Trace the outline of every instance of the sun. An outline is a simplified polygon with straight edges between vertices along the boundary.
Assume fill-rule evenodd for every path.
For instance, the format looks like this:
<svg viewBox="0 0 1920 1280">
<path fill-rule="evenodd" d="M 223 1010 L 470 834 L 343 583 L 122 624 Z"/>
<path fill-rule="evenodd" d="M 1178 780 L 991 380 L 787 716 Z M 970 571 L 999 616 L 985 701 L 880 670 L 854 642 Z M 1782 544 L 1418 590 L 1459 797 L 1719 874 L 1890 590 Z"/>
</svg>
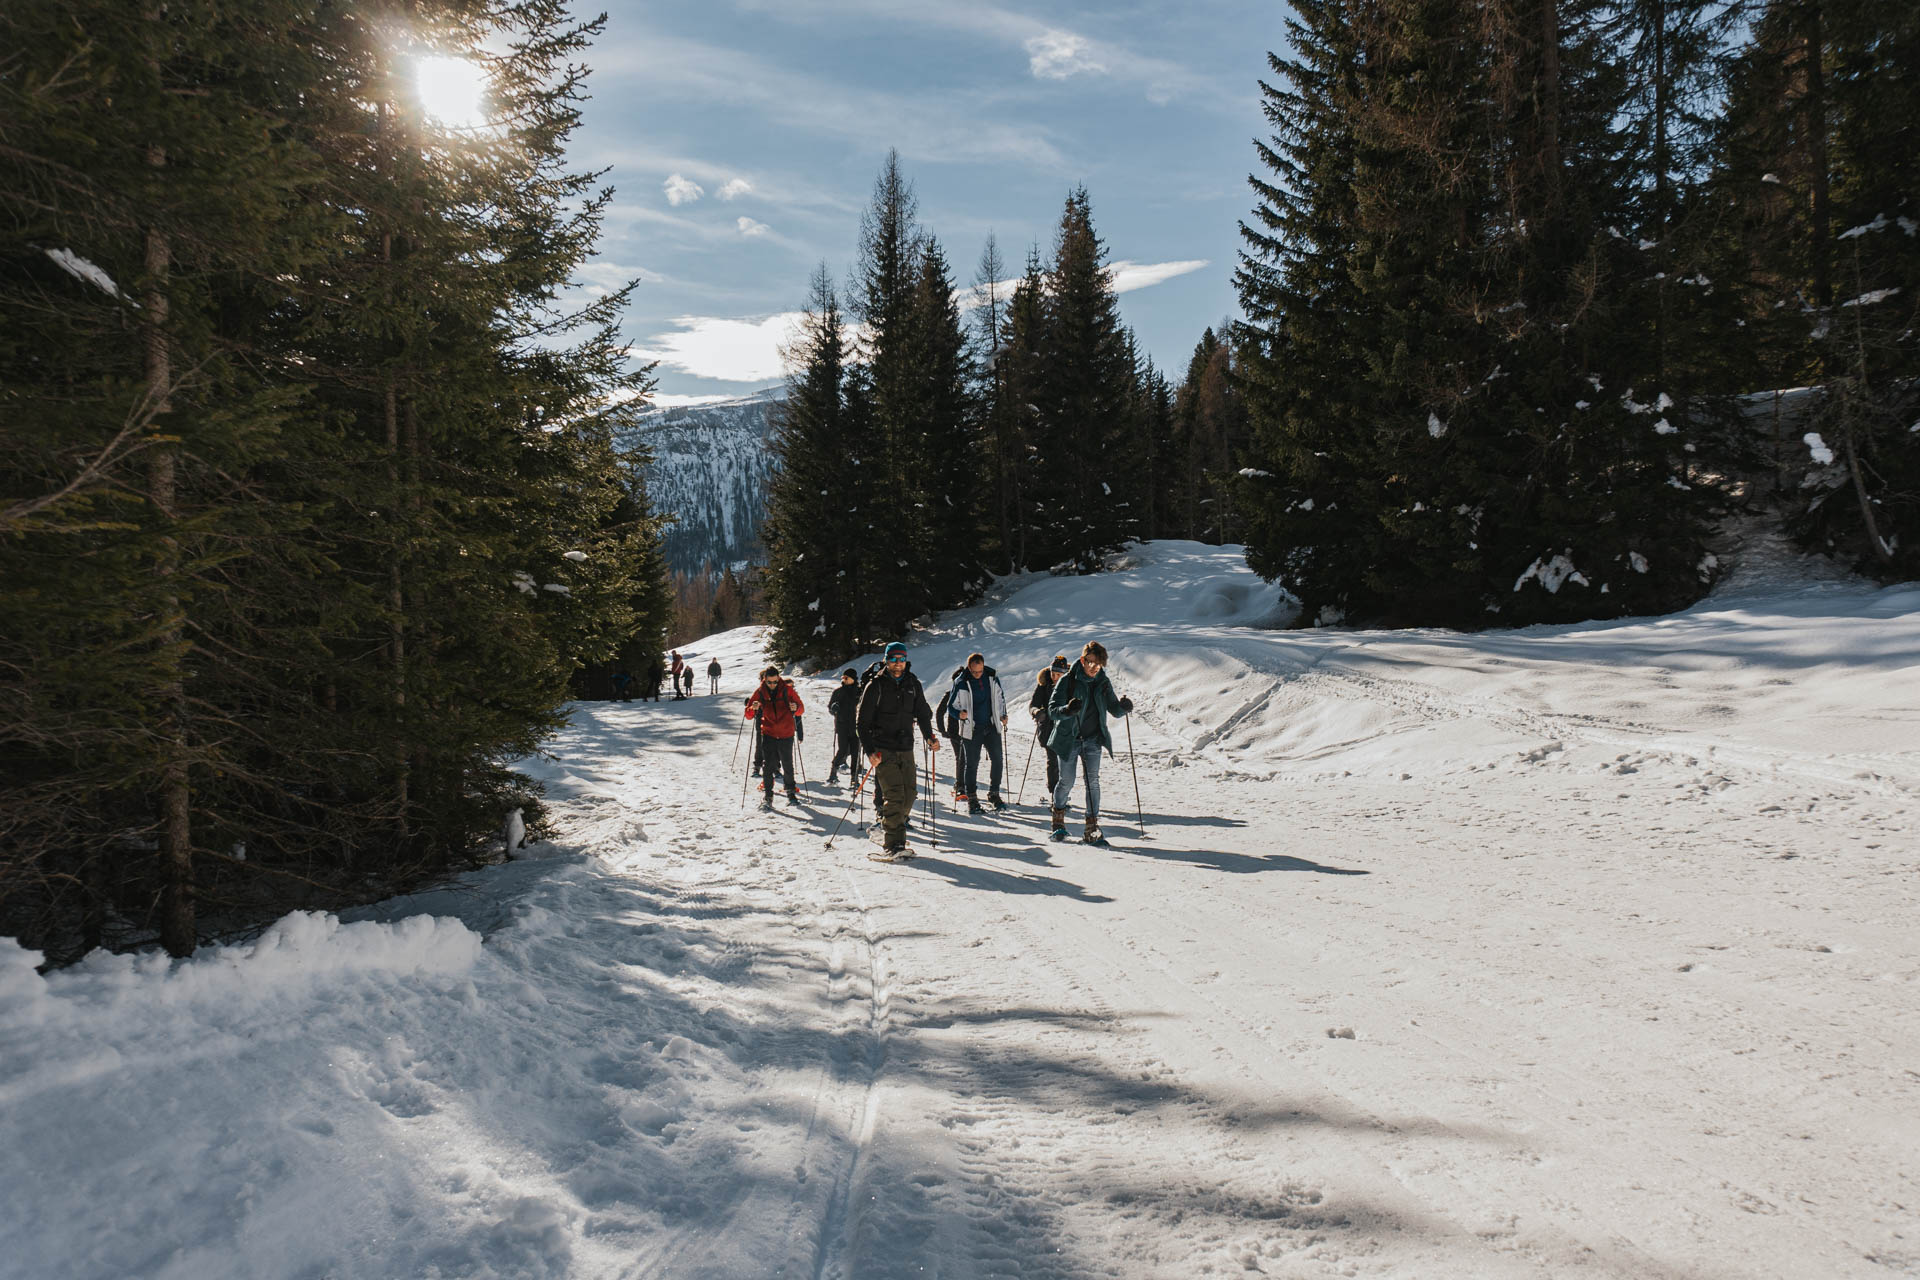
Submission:
<svg viewBox="0 0 1920 1280">
<path fill-rule="evenodd" d="M 415 59 L 415 84 L 419 103 L 425 114 L 444 127 L 459 129 L 479 128 L 487 123 L 487 79 L 484 67 L 462 58 L 449 56 L 432 56 Z"/>
</svg>

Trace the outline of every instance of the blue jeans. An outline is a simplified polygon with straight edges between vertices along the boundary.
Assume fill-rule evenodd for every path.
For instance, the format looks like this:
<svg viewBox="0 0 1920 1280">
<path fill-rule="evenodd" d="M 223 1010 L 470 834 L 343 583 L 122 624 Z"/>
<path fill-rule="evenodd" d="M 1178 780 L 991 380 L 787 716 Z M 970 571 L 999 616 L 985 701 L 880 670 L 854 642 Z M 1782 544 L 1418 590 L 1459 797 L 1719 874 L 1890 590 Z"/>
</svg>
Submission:
<svg viewBox="0 0 1920 1280">
<path fill-rule="evenodd" d="M 1100 794 L 1099 773 L 1103 747 L 1098 737 L 1079 741 L 1069 752 L 1059 755 L 1059 781 L 1053 793 L 1053 808 L 1066 811 L 1070 804 L 1077 765 L 1084 763 L 1086 783 L 1086 821 L 1090 825 L 1096 822 L 1100 809 Z"/>
<path fill-rule="evenodd" d="M 975 727 L 975 737 L 960 740 L 962 760 L 959 790 L 970 797 L 977 797 L 977 778 L 979 761 L 983 748 L 990 758 L 989 794 L 996 796 L 1000 794 L 1003 778 L 1003 752 L 1001 736 L 997 726 L 984 725 Z"/>
</svg>

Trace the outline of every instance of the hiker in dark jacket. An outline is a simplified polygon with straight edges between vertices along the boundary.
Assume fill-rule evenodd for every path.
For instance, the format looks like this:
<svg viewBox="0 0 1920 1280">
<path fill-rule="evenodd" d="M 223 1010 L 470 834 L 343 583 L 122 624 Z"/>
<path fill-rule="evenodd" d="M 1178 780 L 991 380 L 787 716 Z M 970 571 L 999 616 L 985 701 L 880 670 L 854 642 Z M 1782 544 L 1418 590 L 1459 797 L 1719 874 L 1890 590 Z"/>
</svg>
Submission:
<svg viewBox="0 0 1920 1280">
<path fill-rule="evenodd" d="M 933 728 L 931 711 L 919 679 L 911 673 L 904 644 L 893 642 L 885 648 L 885 673 L 875 677 L 865 688 L 860 699 L 857 720 L 858 733 L 880 788 L 875 800 L 884 834 L 883 848 L 887 856 L 899 856 L 906 851 L 906 827 L 917 792 L 913 737 L 916 724 L 932 752 L 940 748 Z"/>
<path fill-rule="evenodd" d="M 829 698 L 828 709 L 833 721 L 835 735 L 834 752 L 827 781 L 831 784 L 837 783 L 837 772 L 843 759 L 856 782 L 861 773 L 858 731 L 858 712 L 860 693 L 856 672 L 849 668 L 842 672 L 840 685 Z"/>
<path fill-rule="evenodd" d="M 1107 653 L 1098 642 L 1089 641 L 1080 658 L 1056 683 L 1047 708 L 1054 721 L 1048 745 L 1060 759 L 1060 775 L 1052 800 L 1052 839 L 1066 839 L 1065 817 L 1071 796 L 1076 768 L 1084 769 L 1086 778 L 1085 841 L 1097 844 L 1102 838 L 1098 824 L 1100 799 L 1099 774 L 1102 750 L 1112 753 L 1112 739 L 1105 720 L 1108 714 L 1127 715 L 1134 708 L 1130 699 L 1117 697 L 1105 672 Z"/>
<path fill-rule="evenodd" d="M 717 657 L 711 660 L 707 668 L 710 684 L 710 694 L 717 695 L 720 690 L 719 684 L 722 671 L 722 666 Z"/>
<path fill-rule="evenodd" d="M 793 748 L 797 717 L 804 712 L 804 705 L 791 682 L 783 678 L 777 665 L 763 669 L 760 684 L 745 702 L 745 716 L 757 719 L 763 794 L 762 808 L 771 808 L 776 775 L 783 774 L 788 802 L 797 805 L 799 798 L 794 779 Z"/>
<path fill-rule="evenodd" d="M 1035 687 L 1029 699 L 1030 716 L 1034 720 L 1036 736 L 1046 760 L 1047 791 L 1050 797 L 1058 784 L 1059 764 L 1056 755 L 1046 744 L 1052 728 L 1052 720 L 1047 709 L 1048 700 L 1059 677 L 1066 674 L 1070 664 L 1064 654 L 1055 657 L 1051 665 L 1037 674 Z"/>
</svg>

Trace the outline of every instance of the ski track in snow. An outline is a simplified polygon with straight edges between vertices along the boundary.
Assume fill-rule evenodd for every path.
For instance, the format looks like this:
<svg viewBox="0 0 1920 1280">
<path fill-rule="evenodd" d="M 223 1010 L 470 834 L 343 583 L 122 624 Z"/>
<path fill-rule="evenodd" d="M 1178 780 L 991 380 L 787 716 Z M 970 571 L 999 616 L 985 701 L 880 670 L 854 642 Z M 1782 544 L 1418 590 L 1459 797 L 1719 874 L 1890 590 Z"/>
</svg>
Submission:
<svg viewBox="0 0 1920 1280">
<path fill-rule="evenodd" d="M 236 950 L 173 967 L 93 962 L 43 981 L 0 963 L 0 1277 L 30 1277 L 1036 1277 L 1875 1277 L 1920 1275 L 1920 866 L 1913 834 L 1920 748 L 1920 594 L 1827 583 L 1654 620 L 1485 634 L 1268 631 L 1276 602 L 1226 550 L 1160 543 L 1124 575 L 1016 581 L 909 643 L 933 685 L 973 646 L 991 651 L 1018 715 L 1034 668 L 1095 633 L 1140 706 L 1131 727 L 1148 830 L 1137 831 L 1125 751 L 1102 770 L 1111 849 L 1046 842 L 1040 760 L 1017 808 L 980 817 L 916 810 L 913 863 L 875 864 L 852 820 L 824 847 L 850 792 L 809 781 L 800 809 L 742 803 L 738 708 L 764 637 L 750 628 L 691 646 L 727 664 L 729 693 L 677 702 L 585 705 L 540 761 L 559 838 L 541 854 L 354 914 L 345 929 L 394 930 L 390 954 L 349 964 L 385 935 L 293 931 L 278 969 Z M 802 760 L 817 772 L 828 753 L 827 680 L 802 679 L 814 737 Z M 1007 791 L 1019 787 L 1030 737 L 1013 726 Z"/>
</svg>

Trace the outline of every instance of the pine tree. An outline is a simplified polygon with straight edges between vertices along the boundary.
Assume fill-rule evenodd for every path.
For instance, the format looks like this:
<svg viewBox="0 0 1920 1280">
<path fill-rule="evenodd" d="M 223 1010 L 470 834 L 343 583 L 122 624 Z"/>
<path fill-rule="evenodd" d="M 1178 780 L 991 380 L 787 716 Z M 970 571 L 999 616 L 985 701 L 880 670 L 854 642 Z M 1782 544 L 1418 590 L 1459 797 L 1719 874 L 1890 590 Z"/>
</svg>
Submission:
<svg viewBox="0 0 1920 1280">
<path fill-rule="evenodd" d="M 1672 609 L 1699 594 L 1704 492 L 1693 486 L 1671 396 L 1649 389 L 1658 356 L 1635 330 L 1630 287 L 1637 264 L 1618 224 L 1631 221 L 1625 78 L 1604 36 L 1599 6 L 1544 0 L 1467 11 L 1452 0 L 1386 0 L 1347 8 L 1309 7 L 1297 32 L 1300 62 L 1274 62 L 1289 88 L 1269 91 L 1269 117 L 1282 132 L 1263 156 L 1274 170 L 1240 279 L 1249 322 L 1240 342 L 1262 461 L 1251 469 L 1249 563 L 1295 589 L 1312 620 L 1333 611 L 1384 620 L 1472 625 L 1496 616 L 1515 621 Z"/>
<path fill-rule="evenodd" d="M 97 941 L 109 905 L 155 928 L 172 951 L 194 946 L 196 901 L 251 913 L 307 890 L 343 895 L 465 851 L 531 790 L 505 763 L 532 750 L 555 723 L 573 669 L 641 636 L 656 644 L 665 606 L 657 527 L 636 474 L 612 446 L 648 377 L 624 367 L 615 297 L 569 317 L 551 301 L 591 250 L 607 195 L 561 159 L 582 90 L 574 59 L 595 29 L 566 23 L 555 5 L 416 7 L 402 26 L 357 11 L 175 4 L 128 25 L 120 12 L 26 2 L 0 17 L 26 55 L 2 78 L 7 230 L 0 242 L 0 373 L 15 396 L 0 504 L 8 622 L 0 697 L 28 768 L 8 776 L 5 813 L 33 837 L 1 834 L 5 923 L 62 951 Z M 406 55 L 430 48 L 488 58 L 501 124 L 464 135 L 426 129 L 403 86 Z M 45 248 L 62 245 L 121 283 L 100 289 L 57 268 Z M 13 317 L 48 313 L 62 315 L 29 347 Z M 505 31 L 508 52 L 480 55 L 482 39 Z"/>
<path fill-rule="evenodd" d="M 1808 545 L 1846 558 L 1863 570 L 1890 579 L 1912 575 L 1920 564 L 1920 439 L 1909 428 L 1920 412 L 1913 371 L 1920 366 L 1914 336 L 1920 305 L 1920 164 L 1911 121 L 1920 102 L 1907 69 L 1920 43 L 1920 18 L 1896 6 L 1833 6 L 1817 0 L 1775 0 L 1765 6 L 1729 72 L 1729 107 L 1718 136 L 1713 191 L 1718 209 L 1737 230 L 1725 239 L 1729 274 L 1745 272 L 1751 309 L 1742 321 L 1762 356 L 1762 376 L 1770 386 L 1813 385 L 1813 410 L 1783 433 L 1794 463 L 1782 477 L 1795 498 L 1793 526 Z M 1796 443 L 1810 428 L 1821 444 L 1812 452 Z"/>
<path fill-rule="evenodd" d="M 1038 479 L 1036 545 L 1047 563 L 1067 562 L 1086 573 L 1135 533 L 1133 517 L 1125 503 L 1123 474 L 1138 465 L 1125 430 L 1134 372 L 1105 259 L 1105 248 L 1094 229 L 1088 192 L 1079 187 L 1067 197 L 1057 234 L 1053 260 L 1045 279 L 1044 391 L 1035 402 Z"/>
<path fill-rule="evenodd" d="M 861 401 L 871 415 L 875 461 L 867 512 L 873 535 L 864 589 L 873 624 L 888 634 L 897 634 L 933 606 L 931 582 L 936 551 L 926 518 L 927 492 L 922 467 L 930 450 L 919 414 L 926 407 L 925 380 L 918 363 L 925 348 L 916 339 L 916 295 L 921 275 L 925 236 L 917 221 L 917 201 L 900 168 L 897 152 L 891 152 L 875 184 L 871 206 L 863 215 L 859 257 L 854 273 L 851 310 L 862 326 L 859 346 Z"/>
<path fill-rule="evenodd" d="M 873 494 L 861 440 L 853 439 L 854 424 L 847 413 L 846 330 L 825 264 L 816 272 L 800 334 L 788 357 L 791 369 L 788 394 L 777 415 L 773 446 L 777 464 L 769 490 L 767 516 L 761 533 L 769 552 L 768 604 L 774 633 L 770 648 L 778 659 L 830 662 L 860 651 L 867 623 L 863 598 L 873 550 L 864 530 Z"/>
<path fill-rule="evenodd" d="M 1037 248 L 1030 250 L 1024 274 L 1013 290 L 1008 303 L 1004 342 L 995 369 L 1003 404 L 1000 428 L 1010 460 L 1008 480 L 1011 515 L 1007 554 L 1010 567 L 1027 569 L 1050 562 L 1044 559 L 1046 544 L 1041 528 L 1046 517 L 1049 492 L 1040 442 L 1050 400 L 1048 318 L 1045 277 Z"/>
<path fill-rule="evenodd" d="M 1260 202 L 1239 229 L 1245 246 L 1234 277 L 1245 319 L 1236 337 L 1250 417 L 1253 450 L 1241 505 L 1247 513 L 1247 560 L 1253 571 L 1284 586 L 1301 601 L 1307 621 L 1338 617 L 1356 606 L 1360 579 L 1372 557 L 1366 496 L 1373 472 L 1366 448 L 1367 412 L 1352 392 L 1366 375 L 1354 238 L 1358 214 L 1354 198 L 1357 144 L 1351 104 L 1357 93 L 1358 39 L 1345 0 L 1299 0 L 1285 26 L 1296 58 L 1267 57 L 1274 81 L 1261 81 L 1263 116 L 1273 133 L 1255 148 L 1266 173 L 1248 178 Z M 1187 536 L 1198 534 L 1197 496 L 1189 489 Z"/>
<path fill-rule="evenodd" d="M 994 462 L 980 430 L 980 407 L 974 392 L 975 370 L 953 283 L 938 243 L 929 237 L 922 243 L 908 330 L 908 342 L 918 374 L 912 436 L 914 459 L 910 469 L 920 484 L 915 524 L 925 532 L 922 595 L 934 608 L 949 608 L 972 602 L 988 580 L 983 553 L 984 531 L 980 510 Z"/>
<path fill-rule="evenodd" d="M 1014 527 L 1017 514 L 1022 433 L 1009 386 L 1010 292 L 996 239 L 990 233 L 977 268 L 974 283 L 974 366 L 978 384 L 977 403 L 983 446 L 991 457 L 991 481 L 986 487 L 983 510 L 988 537 L 985 547 L 991 563 L 1002 573 L 1013 573 L 1018 568 Z"/>
</svg>

